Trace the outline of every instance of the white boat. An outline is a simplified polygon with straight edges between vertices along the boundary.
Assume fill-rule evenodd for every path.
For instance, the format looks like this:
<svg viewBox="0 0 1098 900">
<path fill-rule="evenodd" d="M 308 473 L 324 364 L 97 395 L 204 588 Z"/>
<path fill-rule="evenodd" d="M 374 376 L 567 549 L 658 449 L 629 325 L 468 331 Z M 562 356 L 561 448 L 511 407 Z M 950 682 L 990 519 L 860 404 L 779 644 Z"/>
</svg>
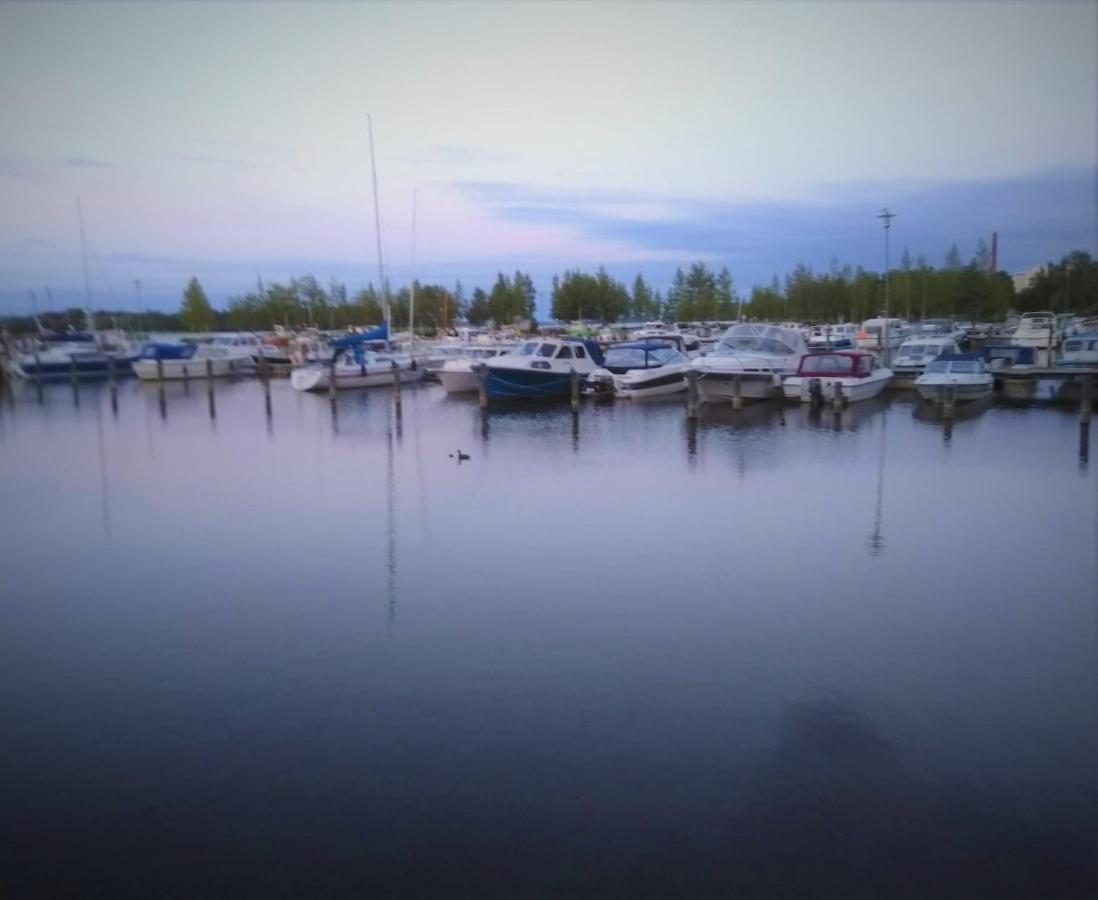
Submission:
<svg viewBox="0 0 1098 900">
<path fill-rule="evenodd" d="M 840 389 L 844 402 L 856 402 L 877 397 L 886 387 L 894 375 L 891 370 L 880 366 L 879 360 L 874 354 L 857 351 L 835 351 L 806 355 L 802 358 L 796 374 L 786 378 L 783 383 L 784 396 L 789 400 L 808 402 L 815 400 L 830 402 L 834 399 L 837 385 Z"/>
<path fill-rule="evenodd" d="M 487 392 L 489 397 L 507 399 L 557 397 L 569 397 L 573 370 L 582 379 L 604 363 L 602 352 L 595 340 L 573 338 L 531 338 L 521 343 L 513 352 L 485 361 L 487 372 Z"/>
<path fill-rule="evenodd" d="M 944 354 L 927 365 L 925 372 L 915 380 L 915 388 L 925 400 L 940 401 L 945 399 L 951 389 L 956 403 L 981 399 L 990 395 L 993 388 L 993 378 L 981 357 L 975 354 Z"/>
<path fill-rule="evenodd" d="M 448 359 L 434 372 L 447 393 L 458 393 L 478 391 L 480 383 L 480 366 L 485 360 L 506 354 L 510 349 L 501 345 L 497 347 L 480 346 L 468 348 L 464 356 Z"/>
<path fill-rule="evenodd" d="M 440 371 L 447 362 L 465 360 L 480 360 L 500 355 L 516 347 L 516 341 L 504 341 L 485 337 L 471 341 L 449 340 L 424 348 L 420 364 L 428 373 Z"/>
<path fill-rule="evenodd" d="M 685 375 L 692 359 L 681 350 L 681 341 L 664 338 L 622 343 L 606 349 L 603 366 L 588 375 L 586 385 L 589 392 L 605 394 L 612 393 L 621 398 L 642 399 L 678 393 L 686 389 Z"/>
<path fill-rule="evenodd" d="M 1056 316 L 1050 311 L 1024 313 L 1021 317 L 1017 328 L 1011 337 L 1011 342 L 1018 346 L 1025 346 L 1040 349 L 1049 349 L 1050 345 L 1055 344 L 1056 334 Z"/>
<path fill-rule="evenodd" d="M 859 348 L 873 350 L 892 350 L 898 348 L 909 334 L 909 329 L 901 319 L 880 317 L 864 321 L 857 335 Z"/>
<path fill-rule="evenodd" d="M 205 378 L 209 373 L 216 377 L 242 374 L 254 370 L 254 360 L 250 354 L 234 347 L 209 344 L 189 345 L 173 358 L 157 358 L 146 356 L 135 360 L 131 367 L 140 380 L 157 381 L 162 376 L 164 380 L 181 380 L 193 378 Z"/>
<path fill-rule="evenodd" d="M 1098 330 L 1079 334 L 1065 339 L 1061 346 L 1061 355 L 1057 362 L 1058 366 L 1098 367 Z"/>
<path fill-rule="evenodd" d="M 816 325 L 811 327 L 807 339 L 807 344 L 810 351 L 825 350 L 839 350 L 856 349 L 858 345 L 857 340 L 858 327 L 852 323 L 841 323 L 829 325 Z"/>
<path fill-rule="evenodd" d="M 328 391 L 333 371 L 336 389 L 350 389 L 392 385 L 399 376 L 401 383 L 417 381 L 423 377 L 423 371 L 409 354 L 378 352 L 364 352 L 357 354 L 350 350 L 339 352 L 334 363 L 319 363 L 295 369 L 290 374 L 291 387 L 304 391 Z"/>
<path fill-rule="evenodd" d="M 138 350 L 123 337 L 88 331 L 54 333 L 44 332 L 35 340 L 35 351 L 16 353 L 8 363 L 8 370 L 15 377 L 45 380 L 62 380 L 70 378 L 74 370 L 79 379 L 107 377 L 112 369 L 115 375 L 129 375 L 131 364 L 138 356 Z"/>
<path fill-rule="evenodd" d="M 667 325 L 661 322 L 646 322 L 638 329 L 633 330 L 629 335 L 629 341 L 636 341 L 670 339 L 674 339 L 680 343 L 683 352 L 690 353 L 700 351 L 701 341 L 697 335 L 680 330 L 677 325 Z"/>
<path fill-rule="evenodd" d="M 921 332 L 908 338 L 902 343 L 891 361 L 891 369 L 898 380 L 910 381 L 922 374 L 929 362 L 943 353 L 953 354 L 960 353 L 960 348 L 954 339 L 941 333 Z"/>
<path fill-rule="evenodd" d="M 693 360 L 690 365 L 699 372 L 698 385 L 701 398 L 710 403 L 731 402 L 734 398 L 737 382 L 741 399 L 763 399 L 774 396 L 780 389 L 784 378 L 795 373 L 808 348 L 799 329 L 763 324 L 739 323 L 728 328 L 713 351 L 709 355 Z"/>
</svg>

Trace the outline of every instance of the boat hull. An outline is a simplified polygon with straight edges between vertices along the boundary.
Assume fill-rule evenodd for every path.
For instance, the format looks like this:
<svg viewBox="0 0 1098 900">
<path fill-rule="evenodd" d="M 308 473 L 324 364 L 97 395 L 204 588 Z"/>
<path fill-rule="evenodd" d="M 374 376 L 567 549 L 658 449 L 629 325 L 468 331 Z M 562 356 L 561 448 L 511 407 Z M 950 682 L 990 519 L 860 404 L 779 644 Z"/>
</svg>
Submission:
<svg viewBox="0 0 1098 900">
<path fill-rule="evenodd" d="M 335 371 L 335 386 L 336 390 L 388 386 L 394 383 L 398 372 L 402 384 L 420 380 L 423 375 L 423 370 L 418 368 L 403 367 L 396 370 L 389 366 L 375 364 L 374 366 L 336 366 Z M 294 369 L 290 374 L 291 386 L 295 389 L 305 391 L 324 391 L 329 389 L 330 367 L 311 366 Z"/>
<path fill-rule="evenodd" d="M 769 373 L 728 373 L 709 370 L 700 372 L 698 382 L 699 394 L 704 401 L 711 403 L 719 403 L 732 402 L 735 397 L 735 380 L 738 376 L 740 382 L 740 398 L 744 400 L 762 400 L 774 397 L 781 389 L 781 375 Z"/>
<path fill-rule="evenodd" d="M 435 375 L 447 393 L 462 393 L 479 391 L 480 378 L 479 373 L 474 371 L 449 370 L 444 368 L 434 370 Z"/>
<path fill-rule="evenodd" d="M 242 373 L 251 369 L 244 361 L 237 359 L 205 359 L 200 358 L 183 360 L 160 360 L 164 380 L 178 380 L 201 379 L 207 377 L 207 361 L 210 365 L 209 373 L 216 377 L 225 377 Z M 161 378 L 157 360 L 135 360 L 132 366 L 135 375 L 142 381 L 156 381 Z"/>
<path fill-rule="evenodd" d="M 858 378 L 831 378 L 812 376 L 793 376 L 786 379 L 782 386 L 786 399 L 804 402 L 812 402 L 812 381 L 820 381 L 821 395 L 824 402 L 832 402 L 836 384 L 841 385 L 844 402 L 857 402 L 871 399 L 880 395 L 891 381 L 891 376 Z"/>
<path fill-rule="evenodd" d="M 489 397 L 501 399 L 522 399 L 560 397 L 569 397 L 571 390 L 571 373 L 552 370 L 545 370 L 526 368 L 506 368 L 489 366 L 487 377 L 487 393 Z"/>
<path fill-rule="evenodd" d="M 10 364 L 9 369 L 13 375 L 23 378 L 56 381 L 72 378 L 73 366 L 72 360 L 49 360 L 40 358 L 37 365 L 32 357 L 22 356 Z M 137 356 L 113 357 L 103 355 L 84 359 L 76 358 L 75 370 L 78 378 L 83 379 L 108 378 L 112 367 L 115 375 L 127 375 L 131 373 L 131 366 Z"/>
<path fill-rule="evenodd" d="M 916 383 L 915 387 L 921 397 L 925 400 L 936 402 L 945 402 L 948 389 L 952 388 L 954 392 L 954 401 L 959 403 L 978 400 L 988 396 L 992 393 L 993 383 L 990 377 L 986 382 L 958 383 Z"/>
<path fill-rule="evenodd" d="M 631 372 L 616 380 L 616 397 L 641 400 L 672 395 L 686 390 L 685 372 L 681 366 L 676 366 L 674 371 L 660 371 L 646 372 L 643 376 L 637 377 Z"/>
</svg>

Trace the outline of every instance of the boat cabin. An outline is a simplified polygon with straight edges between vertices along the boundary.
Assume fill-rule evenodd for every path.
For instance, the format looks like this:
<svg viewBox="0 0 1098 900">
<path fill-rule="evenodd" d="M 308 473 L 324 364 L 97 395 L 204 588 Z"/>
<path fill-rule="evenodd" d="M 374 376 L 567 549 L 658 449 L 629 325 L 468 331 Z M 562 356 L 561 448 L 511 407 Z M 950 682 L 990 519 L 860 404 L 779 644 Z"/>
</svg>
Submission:
<svg viewBox="0 0 1098 900">
<path fill-rule="evenodd" d="M 933 374 L 968 375 L 982 374 L 988 370 L 979 354 L 958 353 L 956 354 L 942 354 L 928 364 L 925 371 L 929 375 Z"/>
<path fill-rule="evenodd" d="M 1026 347 L 1014 345 L 985 345 L 979 353 L 989 368 L 994 369 L 1009 368 L 1017 366 L 1037 366 L 1036 350 L 1032 347 Z"/>
<path fill-rule="evenodd" d="M 656 368 L 672 363 L 688 363 L 688 358 L 669 340 L 660 340 L 638 341 L 613 345 L 607 348 L 603 367 L 614 374 L 622 374 L 630 370 Z"/>
<path fill-rule="evenodd" d="M 603 361 L 602 353 L 595 341 L 588 339 L 574 339 L 564 338 L 551 340 L 539 339 L 532 339 L 521 342 L 509 355 L 528 361 L 531 368 L 552 368 L 552 361 L 563 362 L 566 366 L 571 364 L 571 360 L 590 360 L 596 365 L 601 365 Z"/>
<path fill-rule="evenodd" d="M 1073 365 L 1098 366 L 1098 332 L 1088 332 L 1064 340 L 1061 349 L 1061 359 L 1057 361 L 1059 365 Z"/>
<path fill-rule="evenodd" d="M 817 378 L 868 378 L 880 365 L 875 355 L 856 351 L 838 351 L 811 354 L 803 356 L 796 374 L 798 376 Z"/>
</svg>

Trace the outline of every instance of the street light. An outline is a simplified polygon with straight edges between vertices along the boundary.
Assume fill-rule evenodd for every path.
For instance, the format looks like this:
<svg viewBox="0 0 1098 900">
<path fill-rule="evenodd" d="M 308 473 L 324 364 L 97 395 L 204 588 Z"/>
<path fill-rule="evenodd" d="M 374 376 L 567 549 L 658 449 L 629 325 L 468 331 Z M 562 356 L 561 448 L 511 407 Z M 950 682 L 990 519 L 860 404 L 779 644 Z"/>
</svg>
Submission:
<svg viewBox="0 0 1098 900">
<path fill-rule="evenodd" d="M 885 304 L 884 327 L 886 336 L 882 362 L 886 367 L 889 363 L 891 334 L 890 315 L 890 287 L 889 264 L 889 232 L 891 225 L 891 220 L 897 216 L 886 207 L 876 217 L 883 220 L 885 243 Z"/>
</svg>

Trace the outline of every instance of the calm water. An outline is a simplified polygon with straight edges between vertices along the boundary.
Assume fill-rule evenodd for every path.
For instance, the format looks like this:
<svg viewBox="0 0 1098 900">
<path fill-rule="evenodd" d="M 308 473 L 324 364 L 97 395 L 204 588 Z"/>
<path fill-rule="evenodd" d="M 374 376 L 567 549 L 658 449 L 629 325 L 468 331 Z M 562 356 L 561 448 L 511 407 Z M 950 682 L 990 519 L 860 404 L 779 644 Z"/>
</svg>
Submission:
<svg viewBox="0 0 1098 900">
<path fill-rule="evenodd" d="M 366 896 L 1094 897 L 1098 892 L 1098 550 L 1096 460 L 1080 458 L 1078 419 L 1067 410 L 990 408 L 959 416 L 951 434 L 902 396 L 854 408 L 840 422 L 796 408 L 713 412 L 691 431 L 679 405 L 585 405 L 576 429 L 567 407 L 494 409 L 483 421 L 473 400 L 447 398 L 438 387 L 406 390 L 399 428 L 386 390 L 344 395 L 334 422 L 325 397 L 297 395 L 275 382 L 269 422 L 257 383 L 218 384 L 216 421 L 210 419 L 203 385 L 170 385 L 162 418 L 154 385 L 123 384 L 114 416 L 104 388 L 48 388 L 42 408 L 29 390 L 0 402 L 0 725 L 1 894 L 355 894 Z"/>
</svg>

